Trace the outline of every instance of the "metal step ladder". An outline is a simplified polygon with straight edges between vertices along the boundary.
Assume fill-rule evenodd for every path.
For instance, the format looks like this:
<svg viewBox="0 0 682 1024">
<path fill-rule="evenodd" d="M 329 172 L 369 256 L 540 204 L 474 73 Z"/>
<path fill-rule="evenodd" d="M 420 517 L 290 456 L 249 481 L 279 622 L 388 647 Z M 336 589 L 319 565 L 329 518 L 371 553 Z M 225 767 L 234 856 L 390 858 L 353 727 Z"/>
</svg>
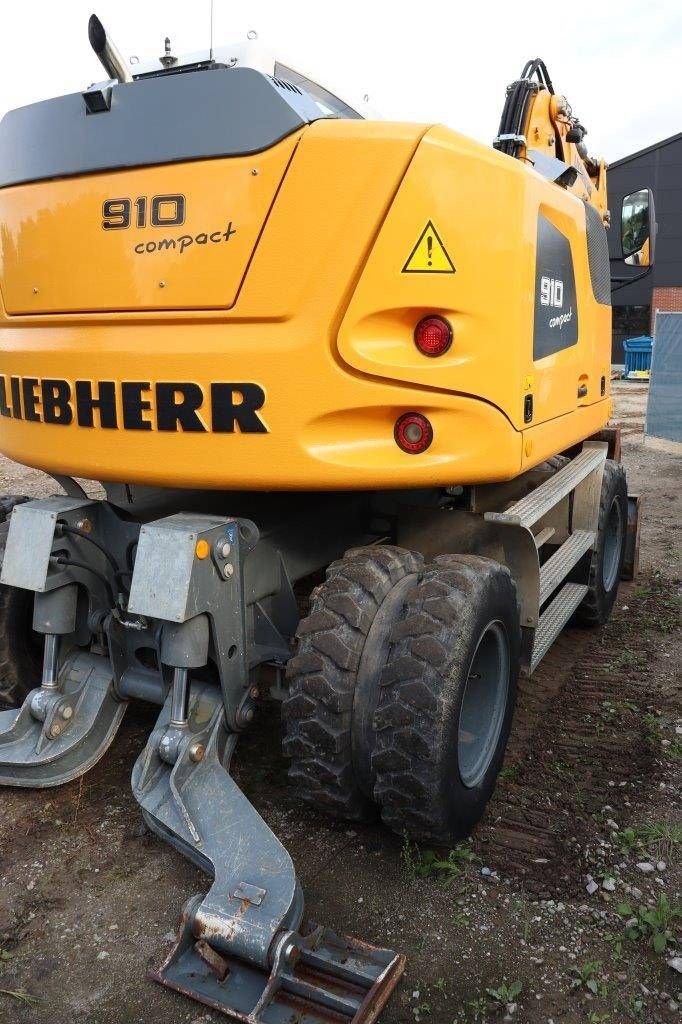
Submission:
<svg viewBox="0 0 682 1024">
<path fill-rule="evenodd" d="M 515 503 L 503 512 L 490 512 L 485 514 L 485 520 L 509 523 L 530 528 L 555 508 L 558 503 L 590 476 L 594 471 L 599 471 L 599 481 L 601 486 L 601 476 L 606 457 L 607 445 L 601 442 L 587 443 L 581 453 L 564 467 L 529 494 Z"/>
<path fill-rule="evenodd" d="M 595 547 L 603 470 L 608 448 L 603 442 L 587 442 L 580 453 L 560 470 L 533 491 L 502 512 L 489 512 L 484 515 L 487 521 L 531 532 L 540 523 L 542 528 L 533 536 L 538 550 L 555 536 L 556 530 L 550 525 L 542 526 L 542 521 L 553 512 L 562 501 L 572 494 L 571 531 L 539 570 L 538 614 L 528 672 L 533 672 L 582 601 L 588 589 L 584 583 L 571 582 L 562 584 L 584 556 Z"/>
<path fill-rule="evenodd" d="M 588 589 L 586 585 L 580 584 L 566 583 L 542 613 L 536 630 L 530 667 L 531 673 L 536 668 L 581 602 Z"/>
<path fill-rule="evenodd" d="M 594 531 L 588 531 L 578 530 L 571 534 L 568 538 L 540 568 L 540 606 L 544 605 L 549 598 L 586 552 L 593 548 L 596 535 Z"/>
</svg>

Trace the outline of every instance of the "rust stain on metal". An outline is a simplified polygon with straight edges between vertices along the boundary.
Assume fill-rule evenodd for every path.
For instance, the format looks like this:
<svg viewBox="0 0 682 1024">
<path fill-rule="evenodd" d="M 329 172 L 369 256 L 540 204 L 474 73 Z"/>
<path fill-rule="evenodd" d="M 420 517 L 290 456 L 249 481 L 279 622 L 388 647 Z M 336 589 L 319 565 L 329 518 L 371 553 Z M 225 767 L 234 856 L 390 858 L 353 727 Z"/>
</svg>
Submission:
<svg viewBox="0 0 682 1024">
<path fill-rule="evenodd" d="M 217 914 L 197 914 L 194 919 L 192 931 L 196 939 L 205 939 L 209 942 L 213 939 L 218 939 L 222 942 L 231 942 L 242 932 L 243 928 L 237 914 L 223 917 Z"/>
<path fill-rule="evenodd" d="M 351 981 L 335 977 L 323 969 L 310 966 L 299 960 L 294 971 L 294 978 L 307 983 L 316 988 L 322 989 L 341 996 L 349 996 L 357 998 L 365 991 L 365 987 Z"/>
<path fill-rule="evenodd" d="M 273 1000 L 273 1004 L 289 1007 L 293 1011 L 290 1021 L 294 1024 L 298 1024 L 303 1020 L 313 1021 L 317 1024 L 361 1024 L 357 1017 L 351 1018 L 346 1014 L 340 1013 L 316 1003 L 312 1004 L 304 998 L 280 991 Z"/>
<path fill-rule="evenodd" d="M 353 1020 L 351 1024 L 374 1024 L 397 985 L 406 967 L 406 957 L 400 953 L 390 963 L 369 991 Z"/>
<path fill-rule="evenodd" d="M 239 907 L 235 913 L 234 917 L 238 918 L 244 915 L 248 909 L 251 905 L 251 901 L 249 899 L 245 898 L 241 900 Z"/>
<path fill-rule="evenodd" d="M 196 942 L 194 948 L 197 953 L 216 975 L 221 983 L 225 981 L 229 974 L 230 970 L 227 962 L 222 955 L 215 950 L 205 940 L 201 939 Z"/>
<path fill-rule="evenodd" d="M 301 952 L 304 958 L 306 946 L 311 954 L 327 944 L 337 964 L 364 958 L 382 972 L 368 989 L 364 983 L 337 977 L 331 970 L 299 960 L 289 976 L 309 986 L 311 990 L 347 998 L 350 1002 L 346 1009 L 328 1007 L 315 999 L 286 989 L 286 972 L 282 980 L 282 987 L 272 993 L 267 1005 L 291 1011 L 285 1024 L 302 1024 L 303 1019 L 311 1024 L 375 1024 L 397 984 L 406 966 L 406 957 L 397 954 L 381 969 L 376 957 L 377 953 L 385 953 L 368 943 L 346 936 L 333 935 L 325 929 L 313 926 L 305 929 L 307 933 Z M 262 1016 L 239 1010 L 229 1005 L 232 981 L 237 981 L 243 965 L 241 961 L 222 954 L 209 944 L 208 937 L 214 934 L 224 940 L 227 930 L 238 934 L 245 926 L 244 914 L 250 905 L 248 898 L 240 901 L 239 910 L 230 918 L 209 914 L 202 918 L 193 917 L 193 951 L 214 973 L 221 984 L 227 982 L 224 998 L 217 999 L 198 987 L 190 987 L 185 979 L 177 980 L 171 973 L 188 951 L 188 915 L 183 914 L 176 944 L 161 968 L 148 974 L 150 978 L 244 1024 L 262 1024 Z M 268 985 L 267 970 L 264 974 L 264 992 Z"/>
<path fill-rule="evenodd" d="M 229 1008 L 224 1004 L 175 981 L 172 981 L 161 975 L 149 975 L 164 986 L 178 992 L 221 1013 L 245 1024 L 255 1024 L 251 1015 L 247 1015 L 235 1009 Z"/>
</svg>

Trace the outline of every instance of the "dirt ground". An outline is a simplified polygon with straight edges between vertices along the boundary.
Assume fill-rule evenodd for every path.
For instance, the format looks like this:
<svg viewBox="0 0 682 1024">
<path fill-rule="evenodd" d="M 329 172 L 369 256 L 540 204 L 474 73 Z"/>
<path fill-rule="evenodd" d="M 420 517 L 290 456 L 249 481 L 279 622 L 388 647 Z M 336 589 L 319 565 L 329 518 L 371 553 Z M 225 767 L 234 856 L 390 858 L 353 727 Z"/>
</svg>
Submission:
<svg viewBox="0 0 682 1024">
<path fill-rule="evenodd" d="M 631 490 L 644 495 L 640 579 L 621 586 L 614 617 L 602 631 L 568 630 L 521 692 L 512 738 L 496 794 L 471 843 L 438 854 L 408 846 L 382 828 L 351 826 L 329 820 L 297 805 L 287 785 L 276 709 L 269 710 L 238 750 L 236 778 L 295 859 L 311 918 L 408 955 L 407 974 L 382 1016 L 383 1023 L 469 1024 L 507 1020 L 537 1024 L 617 1024 L 679 1021 L 682 1004 L 679 939 L 682 826 L 680 780 L 682 741 L 679 603 L 682 507 L 682 458 L 642 443 L 645 385 L 617 383 L 615 421 L 623 426 L 623 454 Z M 161 961 L 171 944 L 178 913 L 187 896 L 208 889 L 207 878 L 145 830 L 129 788 L 130 771 L 153 723 L 155 709 L 130 709 L 109 756 L 81 780 L 54 791 L 3 790 L 0 820 L 0 1021 L 15 1024 L 139 1024 L 162 1019 L 168 1024 L 207 1024 L 224 1018 L 146 980 L 145 970 Z M 55 489 L 44 476 L 0 460 L 0 490 L 39 495 Z"/>
</svg>

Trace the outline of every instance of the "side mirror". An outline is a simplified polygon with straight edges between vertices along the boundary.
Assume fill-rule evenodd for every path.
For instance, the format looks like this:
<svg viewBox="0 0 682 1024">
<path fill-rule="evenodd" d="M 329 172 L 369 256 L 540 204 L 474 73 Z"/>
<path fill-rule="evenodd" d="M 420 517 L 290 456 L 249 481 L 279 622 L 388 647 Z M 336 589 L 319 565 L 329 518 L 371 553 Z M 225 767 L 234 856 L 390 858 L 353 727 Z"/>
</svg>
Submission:
<svg viewBox="0 0 682 1024">
<path fill-rule="evenodd" d="M 624 262 L 629 266 L 650 267 L 653 263 L 655 237 L 657 225 L 655 219 L 653 195 L 650 189 L 645 188 L 627 195 L 622 199 L 621 228 L 621 242 Z"/>
</svg>

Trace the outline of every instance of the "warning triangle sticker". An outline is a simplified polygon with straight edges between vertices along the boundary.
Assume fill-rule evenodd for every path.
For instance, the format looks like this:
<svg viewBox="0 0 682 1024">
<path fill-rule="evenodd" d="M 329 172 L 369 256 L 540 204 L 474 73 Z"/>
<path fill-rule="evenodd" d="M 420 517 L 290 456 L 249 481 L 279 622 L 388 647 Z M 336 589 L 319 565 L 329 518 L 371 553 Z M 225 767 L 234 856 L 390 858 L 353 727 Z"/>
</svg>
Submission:
<svg viewBox="0 0 682 1024">
<path fill-rule="evenodd" d="M 455 273 L 455 268 L 442 241 L 431 220 L 429 220 L 419 237 L 406 262 L 401 273 L 443 273 L 450 274 Z"/>
</svg>

